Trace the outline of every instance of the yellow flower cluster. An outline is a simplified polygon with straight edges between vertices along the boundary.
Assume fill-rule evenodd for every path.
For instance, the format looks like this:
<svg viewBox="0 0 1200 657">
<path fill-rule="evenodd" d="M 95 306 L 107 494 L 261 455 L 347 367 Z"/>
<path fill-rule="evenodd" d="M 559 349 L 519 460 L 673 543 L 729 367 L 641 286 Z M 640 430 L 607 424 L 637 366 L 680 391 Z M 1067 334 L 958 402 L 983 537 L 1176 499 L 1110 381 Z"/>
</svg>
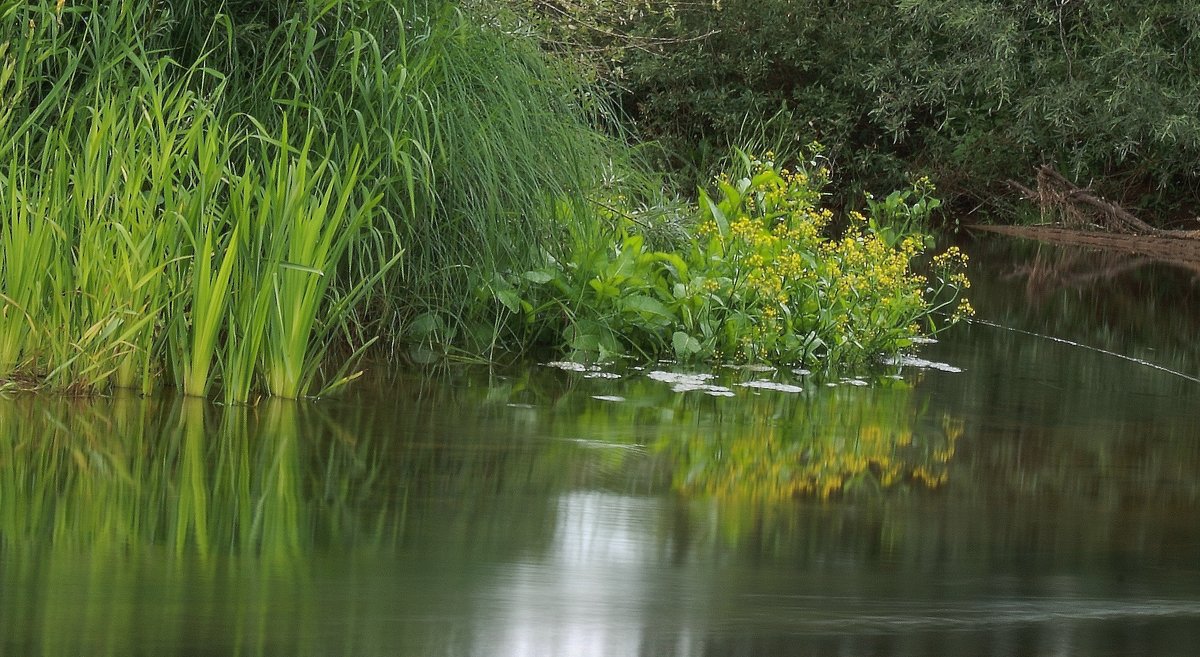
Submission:
<svg viewBox="0 0 1200 657">
<path fill-rule="evenodd" d="M 758 230 L 753 221 L 747 216 L 741 216 L 730 224 L 730 234 L 735 238 L 750 241 L 757 234 Z"/>
<path fill-rule="evenodd" d="M 707 202 L 715 209 L 698 227 L 700 261 L 689 263 L 692 276 L 708 281 L 721 280 L 722 284 L 687 285 L 685 330 L 716 336 L 711 351 L 782 362 L 804 362 L 816 358 L 844 365 L 867 360 L 877 353 L 895 351 L 920 334 L 925 318 L 935 309 L 954 310 L 953 317 L 967 316 L 972 311 L 968 302 L 954 298 L 970 284 L 963 270 L 967 256 L 954 247 L 936 257 L 930 281 L 912 271 L 910 264 L 924 251 L 927 239 L 919 233 L 883 233 L 862 212 L 852 211 L 845 218 L 845 233 L 835 238 L 828 235 L 835 219 L 832 210 L 820 207 L 821 189 L 830 172 L 814 163 L 801 169 L 775 169 L 773 153 L 751 158 L 747 177 L 734 181 L 727 174 L 719 178 L 721 197 Z M 727 230 L 723 236 L 718 225 L 721 216 L 730 218 Z M 947 301 L 942 291 L 954 292 Z"/>
<path fill-rule="evenodd" d="M 956 322 L 966 318 L 972 317 L 975 315 L 975 311 L 967 298 L 960 298 L 955 310 L 951 316 L 951 321 Z"/>
<path fill-rule="evenodd" d="M 933 257 L 933 267 L 945 270 L 954 269 L 961 269 L 966 267 L 969 257 L 956 246 L 951 246 L 941 253 Z"/>
<path fill-rule="evenodd" d="M 779 255 L 774 261 L 773 265 L 779 276 L 785 280 L 794 281 L 799 281 L 805 276 L 807 268 L 804 259 L 799 253 L 793 251 L 789 251 Z"/>
</svg>

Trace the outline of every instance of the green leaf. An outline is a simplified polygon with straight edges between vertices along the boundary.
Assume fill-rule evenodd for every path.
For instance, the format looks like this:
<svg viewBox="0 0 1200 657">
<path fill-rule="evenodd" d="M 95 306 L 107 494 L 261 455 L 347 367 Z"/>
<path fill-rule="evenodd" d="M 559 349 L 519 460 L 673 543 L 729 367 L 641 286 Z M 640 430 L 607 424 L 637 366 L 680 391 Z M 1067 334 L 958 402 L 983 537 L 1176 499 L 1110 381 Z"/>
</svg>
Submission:
<svg viewBox="0 0 1200 657">
<path fill-rule="evenodd" d="M 592 352 L 599 351 L 601 345 L 600 336 L 592 333 L 581 333 L 574 336 L 570 343 L 571 348 L 579 351 Z"/>
<path fill-rule="evenodd" d="M 528 271 L 523 274 L 524 278 L 536 284 L 544 284 L 549 282 L 555 278 L 553 274 L 543 270 L 531 270 L 533 271 Z"/>
<path fill-rule="evenodd" d="M 668 319 L 674 319 L 674 314 L 666 305 L 654 298 L 644 295 L 632 295 L 621 300 L 623 309 L 655 315 Z"/>
<path fill-rule="evenodd" d="M 444 329 L 444 323 L 440 316 L 433 312 L 426 312 L 416 317 L 412 320 L 407 328 L 407 332 L 411 335 L 420 338 L 425 338 L 438 331 Z"/>
<path fill-rule="evenodd" d="M 695 338 L 682 331 L 676 331 L 672 337 L 672 343 L 675 353 L 678 358 L 683 359 L 695 354 L 701 350 L 701 343 Z"/>
<path fill-rule="evenodd" d="M 602 297 L 615 297 L 619 295 L 620 291 L 617 287 L 599 279 L 600 278 L 594 278 L 588 281 L 589 286 L 593 288 L 598 295 Z"/>
<path fill-rule="evenodd" d="M 494 297 L 510 311 L 518 314 L 521 310 L 521 298 L 515 291 L 508 289 L 494 290 Z"/>
<path fill-rule="evenodd" d="M 279 263 L 279 266 L 283 269 L 298 271 L 312 274 L 320 276 L 324 276 L 324 272 L 321 270 L 314 267 L 284 261 Z"/>
<path fill-rule="evenodd" d="M 729 224 L 728 219 L 723 211 L 711 199 L 704 190 L 700 190 L 700 197 L 702 202 L 709 211 L 718 227 L 721 236 L 724 237 L 728 235 L 729 229 Z"/>
<path fill-rule="evenodd" d="M 759 188 L 769 182 L 777 182 L 781 185 L 783 182 L 782 178 L 772 169 L 768 169 L 757 174 L 751 181 L 749 185 L 753 188 Z"/>
</svg>

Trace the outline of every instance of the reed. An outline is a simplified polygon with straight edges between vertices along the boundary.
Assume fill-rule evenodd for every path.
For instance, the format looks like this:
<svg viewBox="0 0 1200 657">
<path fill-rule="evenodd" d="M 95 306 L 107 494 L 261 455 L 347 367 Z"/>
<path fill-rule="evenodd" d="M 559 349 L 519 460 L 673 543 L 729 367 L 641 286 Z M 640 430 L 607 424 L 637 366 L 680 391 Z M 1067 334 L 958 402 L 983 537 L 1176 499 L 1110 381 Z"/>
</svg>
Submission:
<svg viewBox="0 0 1200 657">
<path fill-rule="evenodd" d="M 487 289 L 499 271 L 525 271 L 562 250 L 595 216 L 587 199 L 624 165 L 626 151 L 592 127 L 590 102 L 571 75 L 496 26 L 482 26 L 447 0 L 317 0 L 205 3 L 192 0 L 135 0 L 120 3 L 43 1 L 0 5 L 0 244 L 0 378 L 81 391 L 126 387 L 148 392 L 165 383 L 200 397 L 218 390 L 230 402 L 247 402 L 260 393 L 294 398 L 333 389 L 353 378 L 353 361 L 378 330 L 397 342 L 411 338 L 421 316 L 438 331 L 427 339 L 486 348 L 496 345 L 502 325 Z M 339 365 L 327 356 L 339 342 L 353 355 Z"/>
<path fill-rule="evenodd" d="M 259 207 L 250 223 L 253 236 L 242 244 L 247 257 L 258 261 L 240 271 L 255 278 L 241 281 L 240 290 L 254 290 L 249 302 L 239 307 L 245 351 L 242 362 L 227 368 L 244 371 L 258 361 L 261 348 L 262 376 L 271 395 L 294 398 L 308 394 L 334 330 L 357 299 L 399 260 L 399 251 L 390 261 L 375 261 L 376 272 L 345 284 L 335 295 L 328 292 L 344 255 L 371 225 L 373 210 L 380 196 L 363 197 L 359 180 L 363 157 L 356 151 L 344 166 L 335 171 L 328 156 L 314 163 L 311 131 L 299 147 L 289 145 L 286 125 L 280 142 L 263 147 L 278 152 L 274 157 L 263 157 L 260 161 L 271 162 L 258 194 Z"/>
</svg>

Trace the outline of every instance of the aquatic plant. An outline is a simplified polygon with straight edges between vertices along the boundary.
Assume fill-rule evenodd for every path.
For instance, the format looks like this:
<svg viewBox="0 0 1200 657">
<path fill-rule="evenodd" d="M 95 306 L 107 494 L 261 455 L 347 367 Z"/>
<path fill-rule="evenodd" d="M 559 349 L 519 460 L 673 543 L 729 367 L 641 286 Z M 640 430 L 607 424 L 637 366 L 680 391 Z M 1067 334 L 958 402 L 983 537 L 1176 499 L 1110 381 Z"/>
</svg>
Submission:
<svg viewBox="0 0 1200 657">
<path fill-rule="evenodd" d="M 870 219 L 854 210 L 837 222 L 833 212 L 819 203 L 830 173 L 817 158 L 793 170 L 778 167 L 769 154 L 764 160 L 743 156 L 743 175 L 719 177 L 715 196 L 702 189 L 692 237 L 677 250 L 649 250 L 634 217 L 615 215 L 610 242 L 564 261 L 557 260 L 493 286 L 497 299 L 543 335 L 557 333 L 568 347 L 602 357 L 634 351 L 645 357 L 669 355 L 682 360 L 766 361 L 829 368 L 859 366 L 912 345 L 914 339 L 940 331 L 971 311 L 969 303 L 958 298 L 969 283 L 963 271 L 966 256 L 953 248 L 937 258 L 930 274 L 917 273 L 912 264 L 926 249 L 927 237 L 916 231 L 912 218 L 934 206 L 926 190 L 914 190 L 921 200 L 909 207 L 904 194 L 896 197 L 906 209 L 908 223 Z M 939 317 L 956 302 L 946 321 Z"/>
</svg>

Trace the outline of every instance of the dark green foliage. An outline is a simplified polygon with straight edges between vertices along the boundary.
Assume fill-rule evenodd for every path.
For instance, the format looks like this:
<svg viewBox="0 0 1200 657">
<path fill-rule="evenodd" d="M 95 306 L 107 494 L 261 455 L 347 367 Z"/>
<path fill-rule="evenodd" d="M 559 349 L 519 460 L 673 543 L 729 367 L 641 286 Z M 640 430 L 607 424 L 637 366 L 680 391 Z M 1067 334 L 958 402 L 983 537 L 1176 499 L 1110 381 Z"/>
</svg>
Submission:
<svg viewBox="0 0 1200 657">
<path fill-rule="evenodd" d="M 713 157 L 750 136 L 784 153 L 815 139 L 826 145 L 839 178 L 854 182 L 839 193 L 857 204 L 859 189 L 895 187 L 909 170 L 933 174 L 940 189 L 952 196 L 986 198 L 1005 192 L 1004 179 L 1030 180 L 1034 165 L 1051 163 L 1081 184 L 1165 219 L 1200 199 L 1200 60 L 1196 39 L 1200 32 L 1200 3 L 1190 0 L 1160 2 L 937 0 L 865 1 L 724 0 L 710 3 L 683 3 L 661 0 L 621 26 L 637 47 L 608 49 L 605 70 L 617 71 L 625 106 L 647 136 L 664 140 L 683 169 L 694 168 L 699 183 L 708 175 Z"/>
<path fill-rule="evenodd" d="M 872 115 L 871 94 L 863 84 L 872 61 L 886 57 L 886 44 L 863 33 L 873 24 L 884 24 L 892 10 L 885 2 L 735 2 L 679 7 L 674 18 L 643 23 L 638 29 L 648 29 L 663 40 L 653 53 L 634 49 L 628 54 L 625 104 L 647 135 L 666 140 L 683 166 L 695 169 L 699 183 L 710 175 L 710 162 L 736 144 L 749 142 L 784 153 L 794 153 L 814 139 L 826 146 L 834 168 L 880 187 L 900 184 L 904 167 L 897 159 L 904 151 L 886 142 Z"/>
<path fill-rule="evenodd" d="M 904 78 L 881 64 L 871 73 L 870 84 L 880 95 L 875 114 L 897 138 L 915 140 L 947 171 L 961 171 L 970 187 L 1008 177 L 1029 178 L 1031 166 L 1049 161 L 1082 184 L 1096 180 L 1102 191 L 1135 206 L 1165 210 L 1194 200 L 1200 192 L 1200 115 L 1200 59 L 1196 39 L 1200 32 L 1200 3 L 1188 0 L 1151 3 L 1025 1 L 1012 3 L 967 1 L 915 2 L 908 0 L 898 7 L 900 57 L 910 74 Z"/>
</svg>

